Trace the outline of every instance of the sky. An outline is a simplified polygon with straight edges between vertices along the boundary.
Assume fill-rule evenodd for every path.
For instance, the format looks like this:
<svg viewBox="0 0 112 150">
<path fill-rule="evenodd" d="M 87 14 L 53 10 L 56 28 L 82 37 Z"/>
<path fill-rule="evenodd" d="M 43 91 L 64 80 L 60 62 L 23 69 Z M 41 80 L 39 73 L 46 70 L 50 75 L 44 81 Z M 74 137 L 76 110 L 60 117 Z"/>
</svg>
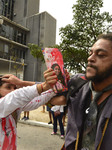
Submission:
<svg viewBox="0 0 112 150">
<path fill-rule="evenodd" d="M 44 11 L 46 11 L 57 20 L 56 26 L 57 24 L 56 31 L 56 44 L 59 44 L 60 40 L 59 32 L 59 28 L 64 27 L 69 24 L 72 24 L 73 22 L 72 18 L 73 18 L 72 8 L 73 4 L 76 4 L 76 0 L 40 0 L 40 13 Z M 104 6 L 102 10 L 105 11 L 111 12 L 109 13 L 112 14 L 112 4 L 111 0 L 103 0 Z"/>
</svg>

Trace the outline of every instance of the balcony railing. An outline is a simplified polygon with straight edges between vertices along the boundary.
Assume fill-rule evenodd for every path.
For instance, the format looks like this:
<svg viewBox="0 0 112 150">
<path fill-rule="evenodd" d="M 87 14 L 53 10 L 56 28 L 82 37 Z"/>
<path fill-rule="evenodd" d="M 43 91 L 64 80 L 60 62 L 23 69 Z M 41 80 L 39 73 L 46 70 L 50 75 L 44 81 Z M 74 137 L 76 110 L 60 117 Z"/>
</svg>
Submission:
<svg viewBox="0 0 112 150">
<path fill-rule="evenodd" d="M 0 52 L 0 58 L 1 58 L 5 59 L 10 60 L 10 58 L 9 54 L 4 52 Z"/>
<path fill-rule="evenodd" d="M 10 56 L 8 53 L 4 52 L 0 52 L 0 58 L 13 61 L 16 62 L 23 63 L 24 59 L 23 58 L 13 57 L 15 56 Z"/>
</svg>

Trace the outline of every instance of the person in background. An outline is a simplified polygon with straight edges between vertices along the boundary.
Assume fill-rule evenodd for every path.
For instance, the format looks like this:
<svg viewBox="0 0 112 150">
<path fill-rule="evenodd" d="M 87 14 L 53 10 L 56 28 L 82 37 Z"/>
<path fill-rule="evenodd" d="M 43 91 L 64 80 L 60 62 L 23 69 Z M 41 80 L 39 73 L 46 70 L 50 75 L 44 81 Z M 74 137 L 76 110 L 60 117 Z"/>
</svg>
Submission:
<svg viewBox="0 0 112 150">
<path fill-rule="evenodd" d="M 63 139 L 65 134 L 64 131 L 64 127 L 62 121 L 63 116 L 64 112 L 64 106 L 62 105 L 60 106 L 56 105 L 51 108 L 51 109 L 53 117 L 53 133 L 52 131 L 51 135 L 56 135 L 57 133 L 57 121 L 58 119 L 60 130 L 62 140 Z"/>
<path fill-rule="evenodd" d="M 24 111 L 24 117 L 21 119 L 25 121 L 28 120 L 29 120 L 29 111 Z"/>
<path fill-rule="evenodd" d="M 42 112 L 45 113 L 45 105 L 42 106 L 43 108 Z"/>
<path fill-rule="evenodd" d="M 46 107 L 48 112 L 50 122 L 49 120 L 48 124 L 52 124 L 52 117 L 51 112 L 51 108 L 47 105 Z"/>
</svg>

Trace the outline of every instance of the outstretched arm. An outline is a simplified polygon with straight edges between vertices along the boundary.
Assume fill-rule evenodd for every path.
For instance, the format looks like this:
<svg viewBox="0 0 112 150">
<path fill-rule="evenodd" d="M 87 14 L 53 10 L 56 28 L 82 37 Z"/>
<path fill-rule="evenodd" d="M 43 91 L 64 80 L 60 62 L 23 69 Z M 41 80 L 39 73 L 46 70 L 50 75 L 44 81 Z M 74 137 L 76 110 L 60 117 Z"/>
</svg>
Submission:
<svg viewBox="0 0 112 150">
<path fill-rule="evenodd" d="M 27 81 L 20 80 L 20 79 L 12 74 L 7 74 L 2 77 L 2 81 L 12 84 L 13 84 L 19 87 L 27 86 L 31 86 L 35 84 L 35 82 Z"/>
<path fill-rule="evenodd" d="M 53 85 L 55 85 L 57 81 L 57 77 L 53 69 L 49 69 L 45 71 L 44 74 L 45 82 L 41 83 L 42 84 L 37 84 L 37 89 L 39 94 L 40 94 L 45 91 L 53 87 Z M 15 76 L 11 74 L 7 74 L 2 77 L 2 81 L 12 84 L 16 85 L 18 87 L 31 86 L 35 84 L 35 82 L 27 81 L 26 81 L 21 80 Z"/>
<path fill-rule="evenodd" d="M 20 108 L 24 106 L 30 102 L 30 101 L 36 97 L 40 96 L 41 93 L 51 88 L 57 81 L 57 76 L 55 75 L 53 70 L 51 69 L 50 69 L 46 71 L 45 70 L 44 75 L 46 80 L 43 83 L 31 86 L 29 86 L 17 89 L 17 90 L 11 92 L 4 97 L 3 96 L 0 100 L 0 118 L 6 117 L 8 115 L 18 108 Z M 9 78 L 4 78 L 3 76 L 2 80 L 6 82 L 15 84 L 15 83 L 19 85 L 20 85 L 19 82 L 21 82 L 21 81 L 17 79 L 13 76 L 9 76 Z M 43 103 L 42 101 L 37 107 L 44 103 L 48 102 L 48 101 L 52 97 L 55 96 L 55 93 L 51 90 L 52 93 L 49 92 L 51 91 L 48 91 L 49 95 L 51 95 L 52 96 L 48 99 L 47 96 L 43 98 L 40 99 L 43 99 Z M 37 102 L 38 102 L 41 100 L 39 99 L 34 100 Z M 14 79 L 16 80 L 9 79 L 10 77 Z M 11 82 L 13 81 L 20 81 L 18 82 Z"/>
</svg>

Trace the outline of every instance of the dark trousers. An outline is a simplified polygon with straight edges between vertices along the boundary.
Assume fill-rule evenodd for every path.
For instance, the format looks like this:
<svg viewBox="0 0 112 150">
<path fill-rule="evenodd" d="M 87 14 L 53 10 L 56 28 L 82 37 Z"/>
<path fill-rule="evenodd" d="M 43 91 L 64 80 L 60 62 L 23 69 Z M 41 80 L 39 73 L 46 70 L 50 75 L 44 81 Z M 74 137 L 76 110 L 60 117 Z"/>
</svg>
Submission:
<svg viewBox="0 0 112 150">
<path fill-rule="evenodd" d="M 64 127 L 62 122 L 63 114 L 65 113 L 61 112 L 61 114 L 55 117 L 54 114 L 53 110 L 52 112 L 54 122 L 53 125 L 53 130 L 56 134 L 57 130 L 57 120 L 58 120 L 60 128 L 61 135 L 64 135 Z"/>
</svg>

